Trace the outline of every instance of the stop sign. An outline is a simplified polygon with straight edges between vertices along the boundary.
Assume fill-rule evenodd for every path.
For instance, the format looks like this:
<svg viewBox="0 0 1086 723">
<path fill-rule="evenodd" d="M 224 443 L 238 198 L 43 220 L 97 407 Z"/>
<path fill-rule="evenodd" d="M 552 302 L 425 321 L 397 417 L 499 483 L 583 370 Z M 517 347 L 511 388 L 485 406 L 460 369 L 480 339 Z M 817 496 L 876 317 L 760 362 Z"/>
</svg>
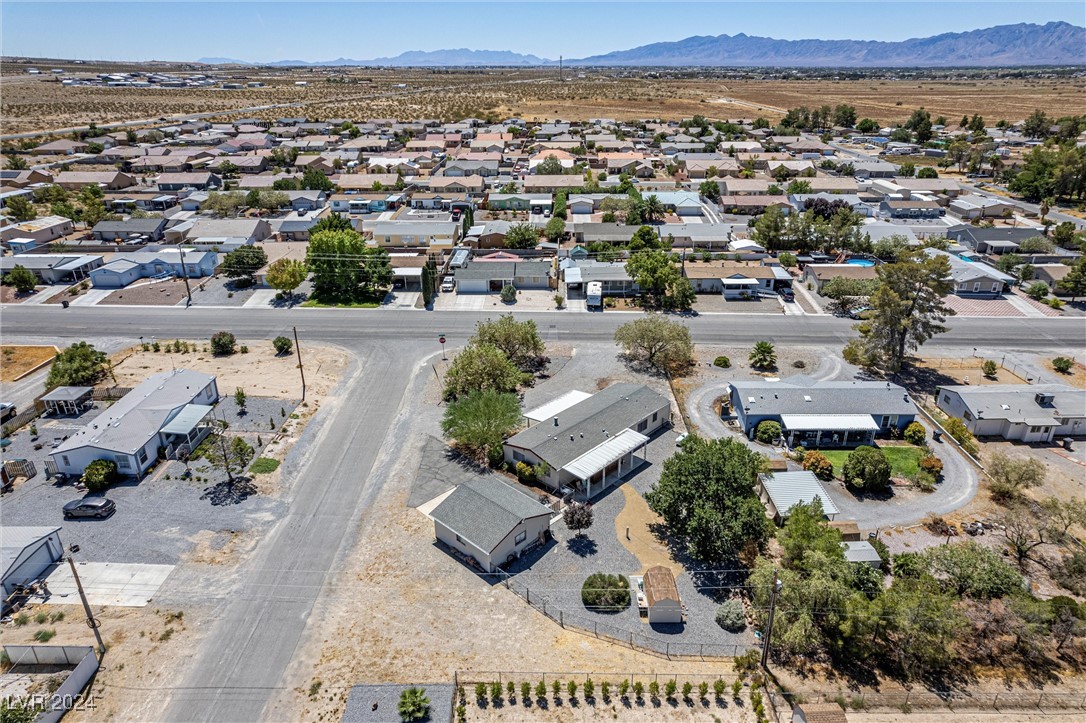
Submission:
<svg viewBox="0 0 1086 723">
<path fill-rule="evenodd" d="M 446 340 L 445 336 L 440 336 L 439 339 L 439 343 L 443 344 L 447 341 Z"/>
</svg>

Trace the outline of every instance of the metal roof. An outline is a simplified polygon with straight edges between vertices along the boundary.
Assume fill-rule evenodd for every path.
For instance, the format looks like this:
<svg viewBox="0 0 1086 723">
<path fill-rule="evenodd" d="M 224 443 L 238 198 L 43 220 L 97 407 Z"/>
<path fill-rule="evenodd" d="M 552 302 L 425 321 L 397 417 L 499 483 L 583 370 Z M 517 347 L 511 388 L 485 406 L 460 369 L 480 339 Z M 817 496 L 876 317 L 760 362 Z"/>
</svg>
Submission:
<svg viewBox="0 0 1086 723">
<path fill-rule="evenodd" d="M 11 567 L 18 559 L 26 548 L 34 545 L 61 529 L 60 527 L 38 526 L 11 526 L 5 525 L 0 527 L 0 568 L 3 572 L 4 579 L 11 571 Z"/>
<path fill-rule="evenodd" d="M 617 460 L 650 442 L 649 438 L 631 429 L 626 429 L 581 455 L 562 468 L 579 479 L 587 479 Z"/>
<path fill-rule="evenodd" d="M 208 405 L 194 404 L 187 404 L 160 430 L 164 433 L 173 434 L 186 435 L 201 421 L 211 412 L 212 407 Z"/>
<path fill-rule="evenodd" d="M 816 498 L 820 500 L 825 515 L 829 516 L 838 514 L 839 510 L 821 482 L 814 474 L 808 471 L 798 471 L 759 475 L 759 480 L 780 515 L 785 518 L 789 510 L 794 506 L 801 503 L 808 504 Z"/>
<path fill-rule="evenodd" d="M 797 375 L 781 381 L 772 382 L 763 380 L 736 380 L 731 383 L 746 412 L 759 416 L 774 416 L 786 414 L 819 414 L 823 413 L 889 415 L 916 415 L 916 407 L 903 387 L 887 382 L 863 381 L 819 381 L 805 375 Z"/>
<path fill-rule="evenodd" d="M 781 414 L 781 421 L 785 428 L 791 431 L 812 431 L 823 430 L 846 431 L 879 431 L 880 425 L 868 414 L 834 414 Z"/>
<path fill-rule="evenodd" d="M 549 402 L 524 413 L 525 418 L 537 422 L 548 420 L 593 395 L 577 390 L 571 390 Z"/>
<path fill-rule="evenodd" d="M 75 401 L 92 392 L 93 387 L 67 386 L 61 386 L 40 397 L 41 401 Z"/>
<path fill-rule="evenodd" d="M 844 551 L 845 559 L 850 562 L 857 563 L 881 562 L 881 558 L 878 552 L 870 542 L 864 540 L 862 541 L 849 541 L 840 543 Z"/>
<path fill-rule="evenodd" d="M 1027 423 L 1033 426 L 1057 425 L 1057 419 L 1086 417 L 1086 391 L 1061 384 L 1035 384 L 1031 385 L 951 385 L 938 388 L 940 398 L 944 392 L 956 393 L 966 407 L 978 420 L 1003 419 L 1013 423 Z M 1052 396 L 1052 401 L 1042 404 L 1037 401 L 1037 394 Z"/>
<path fill-rule="evenodd" d="M 431 513 L 432 519 L 442 524 L 473 545 L 488 553 L 494 550 L 522 520 L 551 515 L 551 509 L 495 477 L 487 477 L 467 481 L 453 490 Z"/>
<path fill-rule="evenodd" d="M 655 411 L 663 410 L 666 415 L 670 410 L 670 401 L 646 386 L 629 383 L 616 383 L 567 409 L 558 415 L 559 425 L 554 426 L 549 422 L 532 426 L 508 439 L 506 444 L 531 451 L 555 469 L 560 469 L 601 443 L 636 424 Z"/>
<path fill-rule="evenodd" d="M 674 575 L 669 568 L 662 566 L 655 566 L 647 570 L 643 577 L 643 582 L 647 603 L 650 608 L 657 602 L 663 600 L 672 600 L 678 603 L 680 599 Z"/>
</svg>

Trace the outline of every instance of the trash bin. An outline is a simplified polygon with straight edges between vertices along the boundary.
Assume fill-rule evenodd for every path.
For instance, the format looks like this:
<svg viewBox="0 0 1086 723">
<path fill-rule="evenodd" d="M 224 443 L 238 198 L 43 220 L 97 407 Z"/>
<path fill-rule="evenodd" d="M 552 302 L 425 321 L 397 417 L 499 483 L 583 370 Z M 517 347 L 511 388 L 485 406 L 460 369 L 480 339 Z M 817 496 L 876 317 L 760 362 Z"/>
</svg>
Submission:
<svg viewBox="0 0 1086 723">
<path fill-rule="evenodd" d="M 67 300 L 62 300 L 62 307 L 66 309 L 67 308 L 69 308 L 69 301 Z"/>
<path fill-rule="evenodd" d="M 1062 445 L 1064 449 L 1068 450 L 1072 450 L 1072 445 L 1073 439 L 1070 437 L 1066 437 L 1062 439 Z"/>
<path fill-rule="evenodd" d="M 941 430 L 935 429 L 937 430 L 933 430 L 932 436 L 934 441 L 938 442 L 942 441 L 941 440 L 942 433 Z"/>
</svg>

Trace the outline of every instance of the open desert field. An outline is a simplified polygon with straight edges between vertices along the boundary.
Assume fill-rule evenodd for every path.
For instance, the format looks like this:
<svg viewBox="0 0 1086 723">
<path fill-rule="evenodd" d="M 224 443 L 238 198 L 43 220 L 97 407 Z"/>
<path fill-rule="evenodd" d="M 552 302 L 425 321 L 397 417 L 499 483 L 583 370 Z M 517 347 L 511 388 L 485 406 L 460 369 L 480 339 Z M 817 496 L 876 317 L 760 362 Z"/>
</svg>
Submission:
<svg viewBox="0 0 1086 723">
<path fill-rule="evenodd" d="M 860 80 L 806 79 L 736 79 L 725 73 L 683 71 L 667 73 L 611 69 L 566 68 L 562 81 L 554 68 L 458 69 L 288 68 L 250 68 L 155 65 L 155 69 L 181 74 L 204 73 L 222 82 L 263 82 L 265 87 L 230 90 L 219 88 L 126 88 L 63 86 L 52 75 L 27 76 L 24 65 L 6 64 L 0 81 L 0 112 L 4 118 L 3 133 L 33 132 L 94 123 L 156 120 L 177 115 L 212 114 L 211 120 L 228 120 L 248 115 L 271 119 L 285 115 L 306 115 L 311 118 L 436 118 L 449 121 L 470 117 L 505 117 L 516 114 L 529 120 L 560 118 L 570 120 L 611 117 L 621 120 L 688 117 L 698 113 L 713 119 L 766 117 L 775 121 L 791 106 L 847 103 L 856 106 L 858 114 L 888 123 L 904 120 L 912 109 L 919 106 L 952 119 L 977 112 L 989 120 L 1020 120 L 1039 107 L 1054 117 L 1076 113 L 1086 106 L 1086 80 L 1080 78 L 895 80 L 871 78 Z M 60 65 L 55 66 L 85 78 L 97 72 L 132 69 L 127 65 Z"/>
</svg>

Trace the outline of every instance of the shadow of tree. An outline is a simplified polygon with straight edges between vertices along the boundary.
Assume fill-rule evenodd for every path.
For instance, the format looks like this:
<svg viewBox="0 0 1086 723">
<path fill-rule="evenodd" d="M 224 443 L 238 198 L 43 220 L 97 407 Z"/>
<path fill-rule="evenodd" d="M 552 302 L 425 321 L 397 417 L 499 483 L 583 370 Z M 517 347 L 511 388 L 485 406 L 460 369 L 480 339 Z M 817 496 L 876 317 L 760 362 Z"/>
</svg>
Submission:
<svg viewBox="0 0 1086 723">
<path fill-rule="evenodd" d="M 209 501 L 213 506 L 221 506 L 238 504 L 257 493 L 257 489 L 250 478 L 237 478 L 232 484 L 228 481 L 223 481 L 205 489 L 200 499 Z"/>
<path fill-rule="evenodd" d="M 598 548 L 597 543 L 590 538 L 581 536 L 576 536 L 567 540 L 566 546 L 569 551 L 582 558 L 597 554 Z"/>
</svg>

